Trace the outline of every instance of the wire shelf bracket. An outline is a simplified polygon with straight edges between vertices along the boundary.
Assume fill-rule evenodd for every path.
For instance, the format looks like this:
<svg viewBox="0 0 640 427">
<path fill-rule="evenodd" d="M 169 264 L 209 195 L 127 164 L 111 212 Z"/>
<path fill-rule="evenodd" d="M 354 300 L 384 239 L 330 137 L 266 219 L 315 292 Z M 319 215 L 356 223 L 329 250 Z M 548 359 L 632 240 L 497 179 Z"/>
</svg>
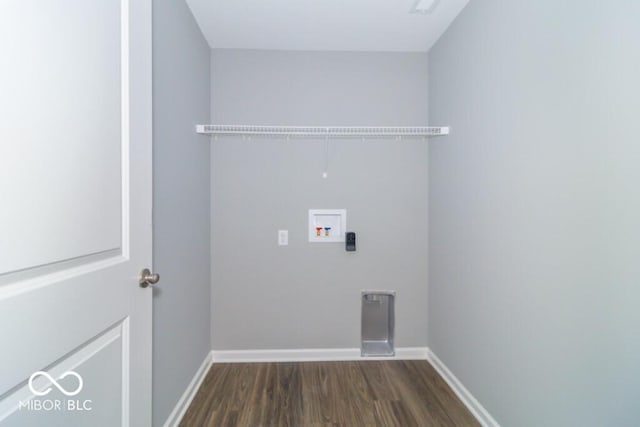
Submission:
<svg viewBox="0 0 640 427">
<path fill-rule="evenodd" d="M 448 135 L 450 131 L 450 127 L 368 127 L 364 126 L 352 127 L 347 127 L 331 126 L 327 127 L 305 126 L 266 126 L 244 125 L 224 125 L 209 124 L 205 125 L 196 125 L 196 133 L 215 136 L 220 135 L 261 136 L 306 137 L 330 138 L 361 137 L 431 137 Z"/>
</svg>

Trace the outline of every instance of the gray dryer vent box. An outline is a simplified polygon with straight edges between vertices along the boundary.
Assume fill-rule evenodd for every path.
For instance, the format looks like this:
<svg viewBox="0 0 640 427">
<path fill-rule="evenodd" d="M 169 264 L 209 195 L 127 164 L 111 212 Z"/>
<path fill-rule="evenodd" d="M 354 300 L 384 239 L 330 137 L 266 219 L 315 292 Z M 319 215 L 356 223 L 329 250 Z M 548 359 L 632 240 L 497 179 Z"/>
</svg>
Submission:
<svg viewBox="0 0 640 427">
<path fill-rule="evenodd" d="M 394 342 L 394 309 L 395 291 L 362 291 L 361 342 L 361 357 L 387 357 L 395 355 Z"/>
</svg>

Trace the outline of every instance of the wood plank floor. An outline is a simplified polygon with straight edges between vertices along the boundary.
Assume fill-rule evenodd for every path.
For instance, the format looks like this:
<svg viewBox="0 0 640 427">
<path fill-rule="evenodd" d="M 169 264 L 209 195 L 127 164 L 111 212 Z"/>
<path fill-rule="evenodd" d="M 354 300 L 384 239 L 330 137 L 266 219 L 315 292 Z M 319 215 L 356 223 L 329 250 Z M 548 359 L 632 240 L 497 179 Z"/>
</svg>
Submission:
<svg viewBox="0 0 640 427">
<path fill-rule="evenodd" d="M 180 427 L 205 426 L 212 427 L 235 426 L 247 427 L 286 426 L 298 427 L 333 426 L 347 427 L 368 426 L 390 427 L 431 426 L 479 426 L 479 424 L 430 364 L 426 361 L 359 361 L 353 362 L 258 363 L 248 364 L 214 364 L 202 384 L 181 423 Z"/>
</svg>

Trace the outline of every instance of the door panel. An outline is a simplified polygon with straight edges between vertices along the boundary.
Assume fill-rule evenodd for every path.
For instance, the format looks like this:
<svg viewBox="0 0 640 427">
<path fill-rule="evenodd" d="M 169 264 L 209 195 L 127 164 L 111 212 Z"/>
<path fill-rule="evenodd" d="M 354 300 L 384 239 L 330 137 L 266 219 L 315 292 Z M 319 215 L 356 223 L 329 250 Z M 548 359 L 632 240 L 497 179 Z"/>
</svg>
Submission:
<svg viewBox="0 0 640 427">
<path fill-rule="evenodd" d="M 3 160 L 0 180 L 14 184 L 3 187 L 2 204 L 21 208 L 0 210 L 0 222 L 4 224 L 21 223 L 21 227 L 9 227 L 0 242 L 0 274 L 121 248 L 121 147 L 113 142 L 122 139 L 122 50 L 121 6 L 118 0 L 102 0 L 97 2 L 69 1 L 69 8 L 62 7 L 56 2 L 28 2 L 0 15 L 0 36 L 3 40 L 3 97 L 11 102 L 1 102 L 0 116 L 3 120 L 3 142 L 0 146 L 0 156 Z"/>
<path fill-rule="evenodd" d="M 151 290 L 138 287 L 139 270 L 151 266 L 151 0 L 58 0 L 8 0 L 0 3 L 0 93 L 0 257 L 0 425 L 151 425 Z M 71 397 L 62 393 L 80 382 L 75 375 L 60 376 L 70 372 L 80 377 L 83 389 Z M 60 408 L 45 409 L 47 401 L 60 403 Z M 90 400 L 90 409 L 73 406 Z M 50 387 L 48 394 L 35 395 Z"/>
<path fill-rule="evenodd" d="M 47 425 L 90 426 L 98 418 L 103 425 L 118 426 L 126 415 L 123 410 L 127 406 L 123 399 L 126 394 L 122 386 L 129 381 L 122 377 L 124 363 L 127 363 L 126 356 L 123 352 L 123 341 L 128 332 L 128 323 L 122 322 L 99 337 L 72 352 L 46 371 L 56 377 L 71 370 L 80 374 L 83 380 L 83 390 L 72 398 L 74 414 L 71 418 L 66 410 L 38 410 L 29 398 L 32 393 L 26 385 L 15 391 L 11 397 L 5 400 L 4 406 L 32 405 L 31 411 L 25 408 L 13 412 L 5 421 L 4 426 L 31 426 L 38 427 Z M 68 397 L 55 387 L 47 396 L 47 400 L 65 402 Z M 74 390 L 78 384 L 74 377 L 69 376 L 59 381 L 65 390 Z M 47 379 L 42 377 L 40 382 L 36 385 L 44 389 Z"/>
</svg>

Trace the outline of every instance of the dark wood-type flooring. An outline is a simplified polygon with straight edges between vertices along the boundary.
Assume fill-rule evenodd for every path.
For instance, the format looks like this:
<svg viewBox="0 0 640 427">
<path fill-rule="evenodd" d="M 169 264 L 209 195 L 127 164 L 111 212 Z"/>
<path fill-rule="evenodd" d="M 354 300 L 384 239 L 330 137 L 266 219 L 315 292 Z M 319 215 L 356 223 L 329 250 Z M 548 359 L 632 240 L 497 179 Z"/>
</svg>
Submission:
<svg viewBox="0 0 640 427">
<path fill-rule="evenodd" d="M 202 384 L 180 425 L 181 427 L 202 426 L 218 427 L 229 426 L 255 427 L 262 426 L 336 426 L 347 427 L 370 426 L 390 427 L 431 426 L 479 426 L 479 424 L 430 364 L 426 361 L 359 361 L 353 362 L 222 364 L 214 364 Z"/>
</svg>

